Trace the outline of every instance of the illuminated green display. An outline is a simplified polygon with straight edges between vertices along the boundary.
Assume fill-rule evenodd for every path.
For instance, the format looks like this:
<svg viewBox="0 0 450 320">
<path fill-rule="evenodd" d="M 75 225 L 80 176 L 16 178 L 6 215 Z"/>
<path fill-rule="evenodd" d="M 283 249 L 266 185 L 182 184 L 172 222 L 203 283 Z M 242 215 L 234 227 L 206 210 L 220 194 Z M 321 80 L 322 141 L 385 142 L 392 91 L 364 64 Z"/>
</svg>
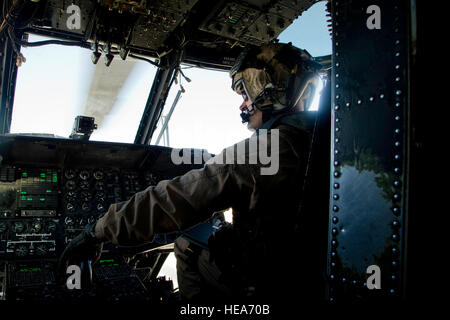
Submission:
<svg viewBox="0 0 450 320">
<path fill-rule="evenodd" d="M 23 267 L 25 268 L 21 268 L 20 267 L 19 272 L 26 272 L 41 271 L 41 268 L 39 267 Z"/>
<path fill-rule="evenodd" d="M 119 266 L 119 264 L 114 261 L 116 260 L 112 259 L 103 259 L 105 260 L 100 260 L 99 262 L 101 266 Z"/>
</svg>

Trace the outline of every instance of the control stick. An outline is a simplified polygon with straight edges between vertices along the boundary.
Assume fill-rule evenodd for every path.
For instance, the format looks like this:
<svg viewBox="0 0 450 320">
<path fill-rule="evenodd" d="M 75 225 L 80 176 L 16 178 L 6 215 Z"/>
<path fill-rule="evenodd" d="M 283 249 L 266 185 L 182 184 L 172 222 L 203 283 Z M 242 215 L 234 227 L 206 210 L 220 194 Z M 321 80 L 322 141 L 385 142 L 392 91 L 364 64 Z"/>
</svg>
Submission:
<svg viewBox="0 0 450 320">
<path fill-rule="evenodd" d="M 81 289 L 86 292 L 91 290 L 93 286 L 92 271 L 92 267 L 91 260 L 85 260 L 80 263 L 81 277 Z"/>
</svg>

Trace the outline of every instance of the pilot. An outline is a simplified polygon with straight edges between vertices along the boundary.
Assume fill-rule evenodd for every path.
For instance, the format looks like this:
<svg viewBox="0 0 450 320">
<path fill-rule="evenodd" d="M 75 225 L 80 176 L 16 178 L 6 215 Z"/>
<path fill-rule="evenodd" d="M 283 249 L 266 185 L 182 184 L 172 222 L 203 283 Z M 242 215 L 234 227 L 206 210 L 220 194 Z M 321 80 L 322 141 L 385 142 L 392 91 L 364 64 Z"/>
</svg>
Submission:
<svg viewBox="0 0 450 320">
<path fill-rule="evenodd" d="M 164 180 L 136 194 L 129 200 L 111 205 L 105 214 L 69 243 L 60 258 L 60 264 L 67 265 L 69 261 L 89 259 L 94 262 L 99 259 L 103 243 L 109 242 L 123 246 L 132 246 L 152 241 L 156 234 L 180 232 L 207 220 L 215 213 L 233 208 L 233 224 L 225 223 L 209 237 L 208 248 L 202 248 L 181 235 L 175 242 L 174 250 L 177 261 L 177 269 L 180 297 L 188 301 L 222 301 L 226 299 L 269 299 L 286 295 L 290 287 L 296 285 L 291 276 L 300 277 L 296 260 L 302 255 L 301 246 L 298 242 L 299 219 L 298 212 L 313 127 L 313 122 L 305 111 L 309 109 L 320 79 L 318 71 L 320 67 L 306 50 L 297 49 L 290 43 L 272 43 L 257 47 L 247 48 L 240 54 L 230 72 L 233 90 L 244 98 L 240 108 L 242 120 L 254 133 L 251 137 L 228 148 L 206 162 L 203 168 L 192 170 L 171 180 Z M 292 278 L 282 280 L 279 272 Z"/>
</svg>

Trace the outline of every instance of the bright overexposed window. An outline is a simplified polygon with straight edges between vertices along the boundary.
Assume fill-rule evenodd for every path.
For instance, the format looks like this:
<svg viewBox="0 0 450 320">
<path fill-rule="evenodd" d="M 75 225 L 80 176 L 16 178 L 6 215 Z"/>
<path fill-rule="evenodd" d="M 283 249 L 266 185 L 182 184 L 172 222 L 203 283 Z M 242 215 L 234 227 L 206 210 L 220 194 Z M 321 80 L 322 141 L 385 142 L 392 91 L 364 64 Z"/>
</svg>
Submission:
<svg viewBox="0 0 450 320">
<path fill-rule="evenodd" d="M 181 84 L 185 91 L 179 99 L 168 124 L 170 146 L 177 148 L 198 148 L 205 149 L 212 153 L 218 153 L 225 148 L 248 137 L 252 134 L 241 121 L 239 107 L 242 103 L 242 98 L 231 89 L 231 79 L 227 72 L 193 68 L 187 68 L 182 71 L 191 81 L 182 80 Z M 168 114 L 176 95 L 181 88 L 179 84 L 174 84 L 169 94 L 163 115 Z M 159 125 L 153 136 L 152 143 L 156 141 L 162 126 Z"/>
<path fill-rule="evenodd" d="M 64 137 L 68 137 L 71 133 L 75 117 L 79 115 L 94 117 L 98 128 L 91 136 L 91 140 L 126 142 L 133 143 L 143 112 L 156 70 L 154 66 L 144 61 L 136 60 L 130 57 L 123 61 L 116 55 L 110 66 L 106 67 L 102 56 L 98 63 L 94 65 L 91 60 L 91 51 L 78 47 L 55 45 L 36 47 L 25 47 L 20 50 L 27 60 L 18 70 L 17 80 L 11 127 L 11 133 L 48 133 Z M 30 35 L 29 42 L 45 40 L 45 37 Z"/>
</svg>

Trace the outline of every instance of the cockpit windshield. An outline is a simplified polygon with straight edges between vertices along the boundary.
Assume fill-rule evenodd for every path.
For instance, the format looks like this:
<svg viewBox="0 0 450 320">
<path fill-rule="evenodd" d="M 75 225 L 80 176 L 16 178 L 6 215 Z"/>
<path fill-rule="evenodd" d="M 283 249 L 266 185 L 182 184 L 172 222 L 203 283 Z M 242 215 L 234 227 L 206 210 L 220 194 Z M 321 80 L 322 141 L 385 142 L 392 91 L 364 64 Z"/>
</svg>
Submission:
<svg viewBox="0 0 450 320">
<path fill-rule="evenodd" d="M 36 48 L 22 48 L 21 52 L 27 60 L 19 69 L 18 73 L 14 106 L 11 128 L 11 133 L 47 133 L 65 137 L 69 137 L 76 115 L 83 115 L 95 118 L 98 129 L 93 132 L 91 140 L 123 142 L 132 143 L 155 75 L 156 67 L 144 61 L 134 59 L 130 57 L 124 61 L 117 57 L 108 68 L 102 61 L 94 65 L 91 61 L 91 51 L 82 48 L 57 45 L 49 45 Z M 30 35 L 29 41 L 39 41 L 46 38 L 40 36 Z"/>
<path fill-rule="evenodd" d="M 101 59 L 96 65 L 91 62 L 91 51 L 83 48 L 57 45 L 49 45 L 40 47 L 24 47 L 20 50 L 27 60 L 18 70 L 17 82 L 11 128 L 11 133 L 43 133 L 66 137 L 70 135 L 75 117 L 79 115 L 94 117 L 98 127 L 91 135 L 91 140 L 133 143 L 148 97 L 157 68 L 148 62 L 128 57 L 125 61 L 116 56 L 108 68 Z M 247 137 L 251 134 L 240 120 L 238 108 L 242 99 L 230 89 L 230 79 L 227 72 L 213 71 L 181 65 L 182 71 L 191 82 L 182 77 L 172 85 L 162 114 L 150 143 L 175 147 L 187 147 L 202 148 L 214 153 L 220 152 L 221 149 Z M 291 42 L 296 46 L 306 49 L 314 56 L 323 56 L 331 53 L 331 40 L 327 30 L 325 13 L 325 3 L 321 2 L 314 5 L 308 10 L 279 36 L 279 42 Z M 172 106 L 176 103 L 165 131 L 160 134 Z M 28 38 L 30 42 L 46 39 L 41 36 L 31 34 Z M 319 91 L 315 99 L 313 110 L 318 106 Z M 176 102 L 177 92 L 184 90 Z"/>
</svg>

